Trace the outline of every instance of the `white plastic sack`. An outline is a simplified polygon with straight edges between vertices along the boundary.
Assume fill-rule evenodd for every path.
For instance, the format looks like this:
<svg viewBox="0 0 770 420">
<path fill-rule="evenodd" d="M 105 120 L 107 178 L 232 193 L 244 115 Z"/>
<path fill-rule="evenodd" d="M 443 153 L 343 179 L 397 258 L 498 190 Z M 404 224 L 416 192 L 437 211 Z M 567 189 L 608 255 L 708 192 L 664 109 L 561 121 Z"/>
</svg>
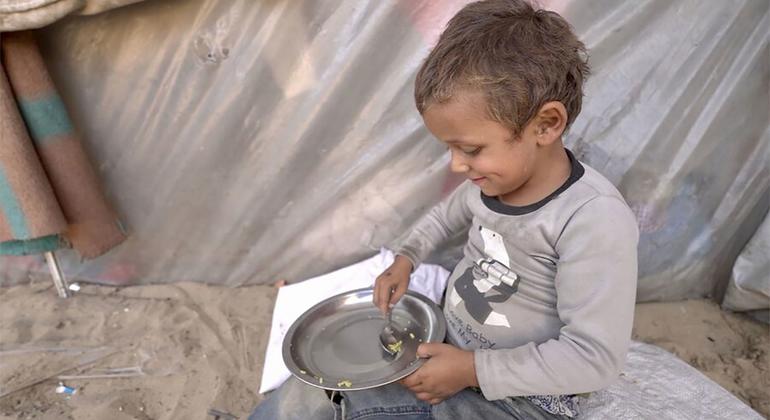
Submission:
<svg viewBox="0 0 770 420">
<path fill-rule="evenodd" d="M 761 225 L 744 249 L 736 261 L 732 273 L 722 305 L 726 309 L 736 311 L 770 310 L 770 216 L 766 216 Z"/>
<path fill-rule="evenodd" d="M 595 420 L 655 419 L 660 420 L 761 420 L 761 416 L 729 392 L 672 354 L 656 346 L 633 341 L 626 360 L 626 365 L 619 380 L 604 390 L 592 393 L 589 398 L 581 400 L 581 418 Z"/>
</svg>

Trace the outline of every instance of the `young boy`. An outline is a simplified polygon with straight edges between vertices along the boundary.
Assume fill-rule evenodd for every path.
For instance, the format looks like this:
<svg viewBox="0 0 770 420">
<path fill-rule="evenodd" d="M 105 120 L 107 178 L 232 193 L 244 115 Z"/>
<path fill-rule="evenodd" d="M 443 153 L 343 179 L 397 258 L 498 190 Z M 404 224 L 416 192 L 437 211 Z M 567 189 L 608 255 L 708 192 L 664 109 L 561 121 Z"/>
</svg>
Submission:
<svg viewBox="0 0 770 420">
<path fill-rule="evenodd" d="M 615 187 L 597 172 L 578 161 L 562 144 L 562 135 L 581 111 L 583 81 L 588 72 L 584 47 L 558 13 L 534 9 L 522 0 L 488 0 L 467 5 L 451 20 L 417 75 L 415 90 L 416 105 L 431 133 L 447 145 L 451 153 L 451 168 L 469 179 L 415 225 L 397 250 L 395 262 L 375 281 L 374 303 L 384 312 L 406 292 L 411 271 L 442 241 L 461 231 L 470 232 L 463 256 L 449 278 L 443 311 L 448 324 L 447 343 L 421 344 L 417 353 L 428 360 L 415 372 L 398 383 L 370 390 L 343 393 L 343 406 L 349 418 L 375 418 L 393 416 L 418 419 L 515 418 L 561 418 L 577 416 L 577 395 L 606 387 L 619 375 L 630 340 L 636 288 L 638 234 L 634 216 Z M 280 391 L 277 399 L 254 412 L 255 418 L 294 418 L 285 410 L 279 413 L 280 400 L 303 394 L 304 406 L 291 408 L 304 419 L 335 415 L 329 400 L 291 380 Z"/>
</svg>

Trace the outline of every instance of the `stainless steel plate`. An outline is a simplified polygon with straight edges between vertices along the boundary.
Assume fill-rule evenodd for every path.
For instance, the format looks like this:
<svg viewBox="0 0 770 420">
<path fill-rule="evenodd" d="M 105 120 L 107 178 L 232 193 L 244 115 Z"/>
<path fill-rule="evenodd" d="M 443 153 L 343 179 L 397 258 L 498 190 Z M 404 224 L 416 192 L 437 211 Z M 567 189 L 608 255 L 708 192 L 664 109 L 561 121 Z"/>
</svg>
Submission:
<svg viewBox="0 0 770 420">
<path fill-rule="evenodd" d="M 416 350 L 421 342 L 443 342 L 446 331 L 446 323 L 440 308 L 427 297 L 411 291 L 404 295 L 393 309 L 392 321 L 404 334 L 402 349 L 395 357 L 387 354 L 380 345 L 379 334 L 385 323 L 384 317 L 372 303 L 373 289 L 367 288 L 350 291 L 327 299 L 310 308 L 292 324 L 284 339 L 282 351 L 284 362 L 293 375 L 304 382 L 317 387 L 332 390 L 358 390 L 376 387 L 396 381 L 415 371 L 425 361 L 416 357 Z"/>
</svg>

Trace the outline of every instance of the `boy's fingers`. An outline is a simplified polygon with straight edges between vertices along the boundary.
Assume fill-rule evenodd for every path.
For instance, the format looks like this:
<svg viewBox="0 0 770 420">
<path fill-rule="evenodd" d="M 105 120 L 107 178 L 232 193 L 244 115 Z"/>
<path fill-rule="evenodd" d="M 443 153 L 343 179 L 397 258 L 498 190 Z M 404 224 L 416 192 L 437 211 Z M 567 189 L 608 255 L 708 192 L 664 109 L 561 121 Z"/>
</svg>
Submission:
<svg viewBox="0 0 770 420">
<path fill-rule="evenodd" d="M 380 298 L 382 288 L 381 287 L 376 290 L 375 291 L 376 298 L 375 299 L 375 304 L 380 311 L 382 311 L 382 301 L 381 296 Z"/>
<path fill-rule="evenodd" d="M 417 353 L 418 358 L 428 358 L 437 354 L 440 350 L 440 343 L 423 343 L 418 346 Z"/>
<path fill-rule="evenodd" d="M 375 304 L 380 310 L 383 314 L 387 313 L 388 305 L 390 298 L 390 294 L 391 289 L 390 285 L 385 282 L 383 282 L 379 284 L 379 288 L 376 292 L 377 296 L 377 300 Z"/>
<path fill-rule="evenodd" d="M 430 356 L 424 348 L 424 345 L 426 344 L 422 343 L 424 344 L 420 344 L 417 349 L 416 354 L 418 358 L 426 358 Z"/>
<path fill-rule="evenodd" d="M 381 308 L 384 314 L 388 312 L 392 306 L 390 302 L 392 298 L 393 290 L 393 288 L 389 286 L 389 287 L 385 288 L 382 301 Z"/>
<path fill-rule="evenodd" d="M 382 279 L 378 279 L 376 283 L 374 292 L 375 296 L 375 304 L 378 308 L 382 309 L 384 302 L 386 302 L 386 296 L 383 296 L 388 287 Z"/>
<path fill-rule="evenodd" d="M 428 392 L 428 390 L 424 383 L 419 383 L 408 387 L 413 393 L 417 393 Z"/>
<path fill-rule="evenodd" d="M 423 401 L 427 401 L 426 402 L 430 401 L 433 397 L 434 396 L 429 393 L 425 392 L 420 392 L 415 394 L 417 398 Z"/>
<path fill-rule="evenodd" d="M 414 374 L 409 375 L 401 380 L 401 384 L 411 389 L 421 383 L 421 379 L 418 377 L 417 373 L 412 373 Z"/>
<path fill-rule="evenodd" d="M 402 296 L 403 296 L 405 292 L 405 288 L 402 284 L 398 284 L 400 285 L 397 285 L 392 294 L 390 295 L 389 302 L 391 305 L 395 305 Z"/>
<path fill-rule="evenodd" d="M 380 296 L 380 291 L 382 288 L 382 282 L 380 278 L 378 277 L 375 282 L 373 290 L 373 301 L 375 305 L 375 306 L 380 307 L 380 302 L 381 300 L 379 294 Z"/>
</svg>

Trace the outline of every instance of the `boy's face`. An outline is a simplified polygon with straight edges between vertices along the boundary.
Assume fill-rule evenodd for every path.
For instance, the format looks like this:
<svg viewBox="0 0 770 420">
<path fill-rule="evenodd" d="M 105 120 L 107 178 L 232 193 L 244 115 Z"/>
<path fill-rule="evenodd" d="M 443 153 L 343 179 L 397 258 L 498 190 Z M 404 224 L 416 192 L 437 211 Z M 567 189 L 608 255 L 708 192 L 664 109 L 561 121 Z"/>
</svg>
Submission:
<svg viewBox="0 0 770 420">
<path fill-rule="evenodd" d="M 488 118 L 485 112 L 485 102 L 480 94 L 468 93 L 456 96 L 448 102 L 441 104 L 433 104 L 423 114 L 424 122 L 433 135 L 446 144 L 451 153 L 451 171 L 464 174 L 488 196 L 499 197 L 502 201 L 506 201 L 506 195 L 514 192 L 526 184 L 532 176 L 537 162 L 537 141 L 533 127 L 525 127 L 517 139 L 507 127 Z"/>
</svg>

